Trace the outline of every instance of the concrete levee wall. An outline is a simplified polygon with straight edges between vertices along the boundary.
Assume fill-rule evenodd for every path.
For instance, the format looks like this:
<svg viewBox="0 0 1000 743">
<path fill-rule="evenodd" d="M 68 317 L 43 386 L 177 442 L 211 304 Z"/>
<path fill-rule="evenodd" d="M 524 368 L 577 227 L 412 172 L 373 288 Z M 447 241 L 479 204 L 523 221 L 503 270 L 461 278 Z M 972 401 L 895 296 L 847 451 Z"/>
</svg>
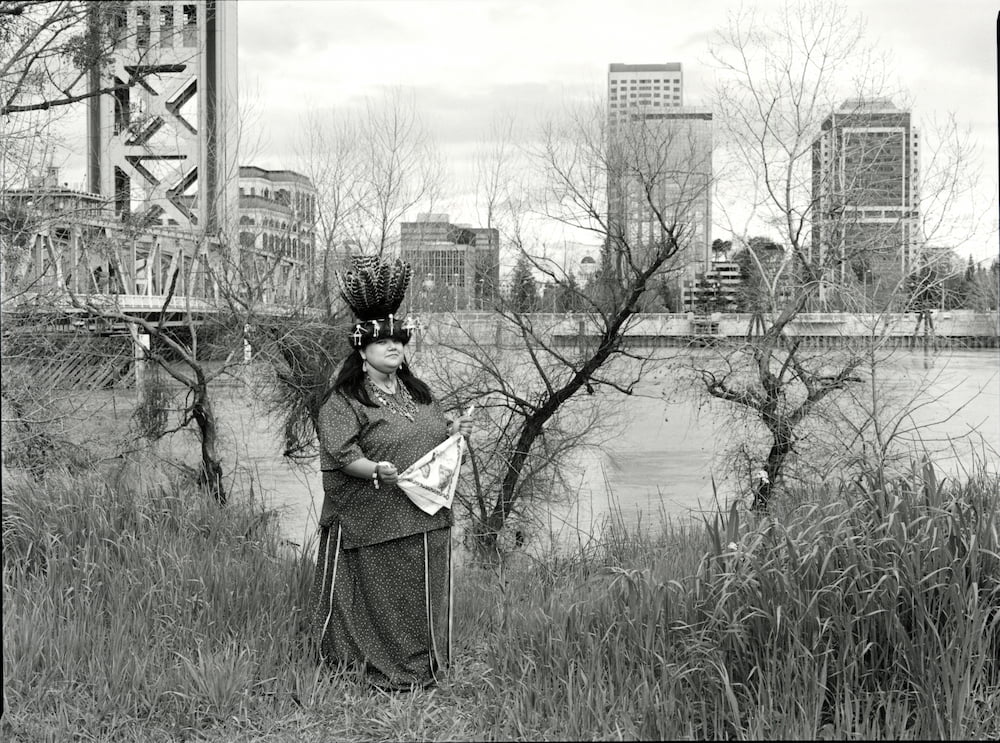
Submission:
<svg viewBox="0 0 1000 743">
<path fill-rule="evenodd" d="M 625 338 L 639 345 L 672 345 L 685 344 L 693 340 L 739 338 L 745 337 L 752 321 L 752 315 L 719 313 L 699 318 L 690 314 L 636 314 L 627 322 Z M 801 313 L 787 328 L 787 335 L 813 340 L 833 342 L 838 339 L 863 338 L 877 335 L 904 341 L 911 339 L 918 330 L 918 315 L 914 313 L 877 314 Z M 501 347 L 517 347 L 519 339 L 514 327 L 493 313 L 434 313 L 421 317 L 422 337 L 426 342 L 462 346 L 476 343 Z M 942 342 L 954 341 L 966 345 L 994 347 L 1000 337 L 1000 321 L 996 312 L 986 313 L 959 310 L 932 313 L 933 337 Z M 600 328 L 592 315 L 538 313 L 525 316 L 534 333 L 543 339 L 554 339 L 558 343 L 571 343 L 600 335 Z M 921 324 L 918 336 L 925 336 L 925 329 Z"/>
</svg>

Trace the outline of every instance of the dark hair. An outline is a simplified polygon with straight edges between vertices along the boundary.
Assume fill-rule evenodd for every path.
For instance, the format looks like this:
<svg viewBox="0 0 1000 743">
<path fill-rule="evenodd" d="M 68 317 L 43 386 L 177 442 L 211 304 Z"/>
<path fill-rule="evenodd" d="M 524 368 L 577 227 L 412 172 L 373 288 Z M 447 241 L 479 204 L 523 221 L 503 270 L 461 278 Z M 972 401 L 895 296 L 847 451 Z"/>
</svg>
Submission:
<svg viewBox="0 0 1000 743">
<path fill-rule="evenodd" d="M 378 407 L 372 400 L 365 387 L 365 375 L 362 365 L 363 361 L 358 353 L 352 352 L 344 361 L 339 370 L 333 385 L 332 392 L 339 392 L 360 402 L 368 407 Z M 397 378 L 406 388 L 417 404 L 429 404 L 434 400 L 428 385 L 414 375 L 405 359 L 396 372 Z"/>
</svg>

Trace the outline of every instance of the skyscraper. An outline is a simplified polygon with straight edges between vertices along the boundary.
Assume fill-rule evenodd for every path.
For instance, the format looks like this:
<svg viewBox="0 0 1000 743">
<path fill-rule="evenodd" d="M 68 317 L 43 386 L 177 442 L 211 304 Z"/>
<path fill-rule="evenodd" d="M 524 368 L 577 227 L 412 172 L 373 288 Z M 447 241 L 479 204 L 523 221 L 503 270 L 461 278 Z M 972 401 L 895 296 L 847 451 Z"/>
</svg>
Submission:
<svg viewBox="0 0 1000 743">
<path fill-rule="evenodd" d="M 640 260 L 664 235 L 660 221 L 680 227 L 680 252 L 668 266 L 682 268 L 672 277 L 679 288 L 681 281 L 707 269 L 710 263 L 712 151 L 712 114 L 708 109 L 683 106 L 683 71 L 680 63 L 652 64 L 626 64 L 612 63 L 608 73 L 608 122 L 609 144 L 608 202 L 611 237 L 619 236 Z"/>
<path fill-rule="evenodd" d="M 812 146 L 812 199 L 814 206 L 812 229 L 813 258 L 826 264 L 834 281 L 863 288 L 861 296 L 876 301 L 889 295 L 912 263 L 921 243 L 919 219 L 919 134 L 912 125 L 910 112 L 899 109 L 887 99 L 853 100 L 846 101 L 826 118 Z"/>
<path fill-rule="evenodd" d="M 609 121 L 613 126 L 627 119 L 628 115 L 639 110 L 658 110 L 666 108 L 680 108 L 683 104 L 683 76 L 681 63 L 651 64 L 629 64 L 613 63 L 609 65 L 608 86 Z"/>
</svg>

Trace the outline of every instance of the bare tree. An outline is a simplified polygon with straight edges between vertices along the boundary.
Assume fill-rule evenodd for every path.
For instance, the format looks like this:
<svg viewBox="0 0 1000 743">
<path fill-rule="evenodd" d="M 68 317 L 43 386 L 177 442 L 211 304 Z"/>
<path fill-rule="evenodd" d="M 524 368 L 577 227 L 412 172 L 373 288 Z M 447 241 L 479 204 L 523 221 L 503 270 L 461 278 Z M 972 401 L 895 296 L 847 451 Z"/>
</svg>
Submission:
<svg viewBox="0 0 1000 743">
<path fill-rule="evenodd" d="M 431 208 L 439 197 L 442 180 L 442 165 L 434 142 L 422 121 L 412 97 L 399 88 L 389 89 L 383 100 L 367 100 L 362 127 L 363 133 L 362 151 L 366 180 L 359 202 L 360 216 L 356 229 L 357 240 L 368 253 L 381 255 L 397 244 L 398 224 L 403 217 L 422 205 Z"/>
<path fill-rule="evenodd" d="M 399 223 L 409 212 L 421 208 L 431 211 L 440 195 L 443 183 L 443 171 L 435 143 L 423 122 L 413 97 L 395 87 L 376 99 L 365 99 L 363 111 L 350 108 L 327 111 L 310 110 L 302 119 L 295 146 L 298 168 L 310 178 L 317 190 L 316 229 L 320 237 L 317 265 L 315 269 L 317 305 L 332 318 L 343 310 L 332 274 L 355 252 L 378 255 L 398 250 Z M 284 326 L 284 331 L 295 333 L 290 326 Z M 326 368 L 323 364 L 312 373 Z"/>
<path fill-rule="evenodd" d="M 412 95 L 399 88 L 391 88 L 382 97 L 365 99 L 363 111 L 345 110 L 332 111 L 327 114 L 312 110 L 303 120 L 295 151 L 303 170 L 311 179 L 319 192 L 320 207 L 318 217 L 326 248 L 332 250 L 345 244 L 361 252 L 381 255 L 398 245 L 398 223 L 417 208 L 431 209 L 440 197 L 443 181 L 443 171 L 436 145 L 420 114 Z"/>
<path fill-rule="evenodd" d="M 348 241 L 348 226 L 356 219 L 363 175 L 360 148 L 361 135 L 354 119 L 349 117 L 325 116 L 316 110 L 311 110 L 303 116 L 297 135 L 295 150 L 299 170 L 309 177 L 317 191 L 317 208 L 315 216 L 315 228 L 319 235 L 321 256 L 317 270 L 323 303 L 328 309 L 334 303 L 336 293 L 332 278 L 335 269 Z"/>
<path fill-rule="evenodd" d="M 632 394 L 646 367 L 647 356 L 629 349 L 625 341 L 641 298 L 653 281 L 696 244 L 696 212 L 712 188 L 706 150 L 694 132 L 682 126 L 663 126 L 659 120 L 638 118 L 613 127 L 602 104 L 569 109 L 564 119 L 544 125 L 538 139 L 523 152 L 531 172 L 540 174 L 533 188 L 521 190 L 518 198 L 497 197 L 514 190 L 501 179 L 483 181 L 495 190 L 483 196 L 484 204 L 501 206 L 506 218 L 492 217 L 505 226 L 505 241 L 536 275 L 576 295 L 584 311 L 572 317 L 538 314 L 512 295 L 498 301 L 491 320 L 492 332 L 454 326 L 439 364 L 428 359 L 450 406 L 458 407 L 473 401 L 483 408 L 491 446 L 478 452 L 476 495 L 467 503 L 480 546 L 491 552 L 512 514 L 527 515 L 560 475 L 559 465 L 568 449 L 579 446 L 609 416 L 613 401 L 603 393 Z M 603 244 L 609 280 L 603 293 L 592 297 L 574 284 L 558 264 L 541 256 L 543 244 L 534 230 L 535 226 L 579 229 Z M 495 165 L 484 172 L 500 172 Z"/>
<path fill-rule="evenodd" d="M 46 276 L 50 289 L 36 298 L 41 302 L 36 311 L 42 315 L 62 316 L 70 320 L 124 329 L 129 333 L 140 364 L 153 363 L 181 385 L 186 392 L 180 418 L 175 426 L 157 432 L 155 439 L 194 423 L 198 433 L 201 454 L 200 479 L 206 490 L 218 503 L 224 504 L 227 499 L 219 441 L 219 428 L 211 394 L 213 382 L 231 371 L 234 363 L 242 361 L 242 344 L 228 350 L 220 363 L 212 362 L 203 344 L 199 350 L 199 337 L 206 334 L 205 316 L 212 313 L 214 303 L 187 292 L 196 280 L 191 271 L 206 270 L 193 263 L 187 270 L 182 262 L 170 272 L 162 294 L 158 297 L 159 309 L 152 312 L 139 312 L 123 307 L 124 294 L 118 291 L 79 293 L 71 281 L 52 286 L 52 276 Z M 112 235 L 103 246 L 92 245 L 91 249 L 102 250 L 118 268 L 118 277 L 128 277 L 121 260 L 128 235 Z M 51 267 L 60 263 L 59 244 L 48 239 L 45 245 Z M 213 281 L 211 276 L 203 276 L 202 281 Z M 233 323 L 239 327 L 246 316 Z M 179 287 L 185 292 L 177 297 Z M 220 325 L 227 320 L 220 315 Z"/>
<path fill-rule="evenodd" d="M 728 347 L 696 365 L 703 388 L 711 397 L 731 403 L 761 424 L 769 439 L 764 456 L 755 453 L 749 471 L 755 506 L 766 507 L 810 421 L 838 399 L 848 386 L 863 381 L 859 371 L 872 356 L 870 346 L 886 343 L 884 312 L 904 306 L 907 278 L 915 251 L 926 237 L 909 206 L 873 227 L 866 208 L 883 202 L 894 189 L 916 188 L 920 181 L 917 165 L 905 152 L 909 146 L 900 123 L 909 117 L 891 105 L 883 61 L 864 42 L 864 22 L 837 3 L 792 3 L 765 18 L 750 8 L 733 13 L 711 49 L 719 68 L 718 107 L 726 136 L 724 147 L 731 160 L 729 172 L 742 198 L 721 210 L 739 242 L 749 243 L 739 224 L 763 223 L 786 250 L 781 266 L 766 266 L 755 250 L 745 252 L 763 281 L 765 310 L 761 330 L 738 348 Z M 814 309 L 873 312 L 869 336 L 838 349 L 812 350 L 789 327 Z M 880 116 L 896 123 L 894 135 L 857 136 L 850 126 L 864 128 Z M 881 167 L 890 150 L 901 154 L 905 181 Z M 942 168 L 941 176 L 956 178 L 955 169 Z M 854 123 L 840 129 L 836 116 Z"/>
</svg>

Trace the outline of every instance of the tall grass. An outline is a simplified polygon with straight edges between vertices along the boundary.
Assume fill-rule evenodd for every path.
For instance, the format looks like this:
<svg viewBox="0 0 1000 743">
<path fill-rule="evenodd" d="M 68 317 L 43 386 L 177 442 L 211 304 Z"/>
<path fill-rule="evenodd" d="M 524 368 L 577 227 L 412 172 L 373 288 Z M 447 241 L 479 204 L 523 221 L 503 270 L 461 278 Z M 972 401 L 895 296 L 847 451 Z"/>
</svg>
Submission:
<svg viewBox="0 0 1000 743">
<path fill-rule="evenodd" d="M 930 466 L 888 483 L 874 478 L 810 495 L 812 503 L 760 518 L 733 508 L 703 522 L 676 522 L 638 532 L 613 522 L 586 550 L 515 563 L 498 573 L 468 565 L 456 579 L 456 663 L 440 689 L 405 695 L 372 694 L 354 679 L 319 668 L 306 631 L 305 607 L 313 562 L 284 549 L 272 514 L 239 500 L 224 509 L 207 502 L 188 480 L 149 483 L 133 477 L 109 481 L 97 473 L 51 474 L 41 483 L 5 472 L 3 496 L 4 740 L 255 740 L 779 738 L 994 738 L 1000 735 L 1000 531 L 996 478 L 979 474 L 962 483 L 939 482 Z"/>
<path fill-rule="evenodd" d="M 580 563 L 575 572 L 550 586 L 541 577 L 507 600 L 489 661 L 497 704 L 490 706 L 489 735 L 498 738 L 815 738 L 819 737 L 934 738 L 998 737 L 1000 730 L 1000 546 L 996 478 L 983 475 L 965 484 L 941 484 L 929 464 L 876 489 L 874 478 L 845 489 L 828 505 L 799 508 L 781 516 L 741 525 L 738 508 L 706 524 L 700 535 L 689 529 L 674 530 L 666 550 L 658 544 L 623 563 L 613 551 Z M 691 545 L 704 546 L 698 566 L 692 565 Z"/>
<path fill-rule="evenodd" d="M 283 555 L 267 513 L 249 506 L 224 510 L 204 502 L 197 487 L 182 480 L 138 489 L 125 483 L 116 487 L 94 472 L 79 476 L 51 475 L 39 485 L 6 473 L 3 495 L 4 673 L 7 684 L 7 720 L 21 718 L 30 727 L 33 720 L 64 725 L 67 730 L 109 733 L 122 727 L 152 724 L 164 730 L 183 731 L 239 713 L 247 695 L 267 695 L 289 664 L 299 660 L 304 588 L 311 577 L 306 562 Z"/>
<path fill-rule="evenodd" d="M 184 475 L 168 481 L 140 475 L 142 468 L 131 467 L 124 477 L 108 477 L 99 473 L 50 473 L 40 484 L 5 468 L 3 487 L 3 665 L 5 688 L 1 739 L 8 741 L 94 741 L 226 740 L 311 741 L 469 738 L 472 715 L 459 701 L 475 693 L 481 683 L 454 684 L 444 705 L 442 695 L 423 691 L 399 699 L 372 693 L 357 678 L 319 666 L 305 614 L 314 565 L 312 545 L 300 555 L 288 550 L 274 512 L 237 497 L 223 509 L 207 500 L 195 482 Z M 460 658 L 455 673 L 472 680 L 483 672 Z"/>
</svg>

